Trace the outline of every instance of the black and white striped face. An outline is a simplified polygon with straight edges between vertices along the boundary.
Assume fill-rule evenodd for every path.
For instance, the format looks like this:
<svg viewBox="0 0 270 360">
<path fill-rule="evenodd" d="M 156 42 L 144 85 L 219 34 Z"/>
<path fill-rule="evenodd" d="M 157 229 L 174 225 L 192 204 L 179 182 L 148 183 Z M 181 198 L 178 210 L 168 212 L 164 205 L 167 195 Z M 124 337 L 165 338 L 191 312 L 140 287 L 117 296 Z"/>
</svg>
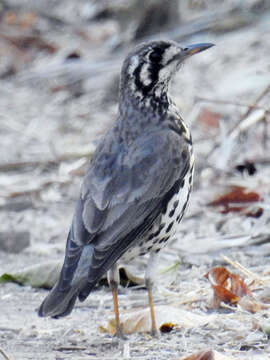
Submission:
<svg viewBox="0 0 270 360">
<path fill-rule="evenodd" d="M 133 87 L 133 91 L 139 90 L 143 96 L 145 96 L 150 93 L 159 86 L 163 87 L 167 85 L 173 74 L 174 74 L 181 62 L 181 57 L 183 49 L 176 43 L 172 42 L 158 41 L 147 44 L 143 44 L 132 53 L 125 61 L 122 72 L 122 76 L 126 77 L 129 81 L 129 85 Z"/>
<path fill-rule="evenodd" d="M 126 59 L 123 65 L 121 77 L 121 88 L 123 92 L 127 88 L 141 97 L 144 97 L 162 89 L 167 90 L 168 84 L 172 76 L 178 69 L 183 61 L 188 57 L 194 54 L 198 53 L 211 47 L 214 44 L 196 44 L 183 48 L 177 43 L 173 41 L 155 41 L 143 44 L 136 48 Z"/>
</svg>

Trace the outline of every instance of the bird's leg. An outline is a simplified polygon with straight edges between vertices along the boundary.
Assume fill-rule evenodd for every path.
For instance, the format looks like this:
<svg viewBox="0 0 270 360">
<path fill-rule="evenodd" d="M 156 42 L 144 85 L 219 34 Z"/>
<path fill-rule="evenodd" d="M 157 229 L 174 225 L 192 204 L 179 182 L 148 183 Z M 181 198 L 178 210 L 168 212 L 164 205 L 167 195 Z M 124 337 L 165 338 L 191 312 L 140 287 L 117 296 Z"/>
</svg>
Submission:
<svg viewBox="0 0 270 360">
<path fill-rule="evenodd" d="M 116 328 L 116 332 L 115 336 L 116 336 L 123 339 L 125 338 L 122 332 L 122 329 L 120 323 L 119 311 L 118 302 L 118 286 L 120 281 L 118 268 L 116 263 L 115 263 L 108 272 L 108 281 L 112 291 L 113 299 L 114 310 L 115 316 Z"/>
<path fill-rule="evenodd" d="M 151 335 L 155 337 L 159 337 L 159 331 L 156 324 L 156 321 L 153 302 L 152 291 L 154 283 L 155 271 L 155 267 L 158 260 L 158 254 L 156 253 L 152 253 L 151 251 L 149 258 L 145 276 L 145 284 L 148 291 L 148 298 L 150 310 L 151 320 L 152 323 L 151 328 Z"/>
</svg>

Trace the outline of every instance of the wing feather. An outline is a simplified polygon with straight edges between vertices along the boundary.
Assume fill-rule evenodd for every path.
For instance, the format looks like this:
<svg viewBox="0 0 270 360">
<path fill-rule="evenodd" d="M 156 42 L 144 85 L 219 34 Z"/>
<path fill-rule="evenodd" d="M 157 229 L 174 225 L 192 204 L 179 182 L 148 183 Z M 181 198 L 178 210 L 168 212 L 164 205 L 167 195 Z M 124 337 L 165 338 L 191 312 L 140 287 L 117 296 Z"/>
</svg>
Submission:
<svg viewBox="0 0 270 360">
<path fill-rule="evenodd" d="M 178 182 L 183 178 L 187 171 L 189 162 L 188 144 L 184 142 L 176 133 L 170 130 L 160 130 L 141 137 L 131 145 L 127 146 L 119 145 L 112 136 L 106 139 L 105 143 L 100 146 L 85 178 L 82 187 L 81 196 L 73 220 L 73 242 L 79 246 L 81 250 L 88 244 L 92 245 L 91 258 L 89 262 L 88 280 L 81 289 L 80 299 L 85 299 L 93 285 L 132 244 L 137 238 L 147 231 L 160 214 L 163 203 L 163 199 Z M 71 260 L 72 256 L 71 246 L 67 244 L 65 264 L 65 272 L 70 275 L 64 277 L 72 280 L 72 274 L 80 270 L 74 270 L 74 264 Z M 187 156 L 181 156 L 184 151 Z"/>
</svg>

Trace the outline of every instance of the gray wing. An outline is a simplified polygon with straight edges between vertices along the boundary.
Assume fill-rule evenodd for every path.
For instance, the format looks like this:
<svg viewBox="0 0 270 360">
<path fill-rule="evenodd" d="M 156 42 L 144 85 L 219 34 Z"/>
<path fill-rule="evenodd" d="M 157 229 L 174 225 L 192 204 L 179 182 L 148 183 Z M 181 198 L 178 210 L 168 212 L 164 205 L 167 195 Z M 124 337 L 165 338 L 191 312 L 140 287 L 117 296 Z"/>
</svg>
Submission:
<svg viewBox="0 0 270 360">
<path fill-rule="evenodd" d="M 162 130 L 141 137 L 128 148 L 111 137 L 104 142 L 97 151 L 82 185 L 81 196 L 77 206 L 67 244 L 65 261 L 61 276 L 60 284 L 63 289 L 83 277 L 83 284 L 78 298 L 82 300 L 87 296 L 93 286 L 99 279 L 126 250 L 131 246 L 133 242 L 147 230 L 159 215 L 162 209 L 167 203 L 167 199 L 179 184 L 188 170 L 189 158 L 188 146 L 179 135 L 170 130 Z M 87 261 L 84 255 L 85 248 L 91 256 Z M 82 276 L 87 270 L 87 280 Z"/>
</svg>

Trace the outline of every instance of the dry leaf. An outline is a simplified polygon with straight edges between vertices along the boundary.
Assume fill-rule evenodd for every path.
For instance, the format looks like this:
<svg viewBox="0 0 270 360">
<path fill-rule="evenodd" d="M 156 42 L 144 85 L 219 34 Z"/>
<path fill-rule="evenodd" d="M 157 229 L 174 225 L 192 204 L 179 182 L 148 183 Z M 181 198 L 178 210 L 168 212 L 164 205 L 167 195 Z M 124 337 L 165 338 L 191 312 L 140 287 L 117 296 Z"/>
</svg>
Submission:
<svg viewBox="0 0 270 360">
<path fill-rule="evenodd" d="M 212 111 L 205 107 L 201 109 L 197 120 L 204 126 L 208 128 L 218 128 L 219 126 L 219 121 L 221 117 L 222 116 L 218 113 Z"/>
<path fill-rule="evenodd" d="M 209 203 L 208 205 L 214 206 L 223 205 L 228 205 L 232 203 L 248 203 L 257 202 L 261 200 L 260 196 L 257 192 L 253 191 L 247 191 L 246 187 L 238 186 L 233 186 L 230 192 L 226 193 L 227 194 L 222 195 L 215 200 Z"/>
<path fill-rule="evenodd" d="M 195 314 L 191 312 L 171 306 L 156 306 L 155 309 L 156 319 L 157 325 L 160 330 L 176 328 L 188 328 L 199 327 L 204 325 L 210 321 L 214 315 L 203 316 Z M 150 332 L 151 328 L 151 324 L 150 311 L 148 307 L 147 308 L 129 312 L 121 315 L 121 323 L 122 329 L 124 334 L 130 334 L 140 332 Z M 116 331 L 115 322 L 114 318 L 110 319 L 107 326 L 101 326 L 100 329 L 103 332 L 108 332 L 112 335 L 114 335 Z"/>
<path fill-rule="evenodd" d="M 226 303 L 235 304 L 239 303 L 240 297 L 236 295 L 232 292 L 224 287 L 220 285 L 212 285 L 212 287 L 214 291 L 214 307 L 216 308 L 220 306 L 220 302 L 222 301 Z"/>
<path fill-rule="evenodd" d="M 205 350 L 207 351 L 202 351 L 189 356 L 182 359 L 180 360 L 233 360 L 233 358 L 229 357 L 226 356 L 216 351 L 210 350 Z"/>
<path fill-rule="evenodd" d="M 241 212 L 245 215 L 249 217 L 256 217 L 256 218 L 261 216 L 263 212 L 263 208 L 248 209 L 248 206 L 256 202 L 263 200 L 257 192 L 253 191 L 248 191 L 245 187 L 239 186 L 233 186 L 228 193 L 225 194 L 218 197 L 207 205 L 214 206 L 223 206 L 222 210 L 220 211 L 223 215 L 232 212 Z"/>
<path fill-rule="evenodd" d="M 160 326 L 160 331 L 163 333 L 168 333 L 172 331 L 175 325 L 172 323 L 165 323 Z"/>
<path fill-rule="evenodd" d="M 251 291 L 239 275 L 231 273 L 224 267 L 217 267 L 210 270 L 205 276 L 209 280 L 214 291 L 213 306 L 219 308 L 221 301 L 228 303 L 232 305 L 238 304 L 243 308 L 253 313 L 258 311 L 262 308 L 261 304 L 256 301 L 252 295 Z"/>
</svg>

